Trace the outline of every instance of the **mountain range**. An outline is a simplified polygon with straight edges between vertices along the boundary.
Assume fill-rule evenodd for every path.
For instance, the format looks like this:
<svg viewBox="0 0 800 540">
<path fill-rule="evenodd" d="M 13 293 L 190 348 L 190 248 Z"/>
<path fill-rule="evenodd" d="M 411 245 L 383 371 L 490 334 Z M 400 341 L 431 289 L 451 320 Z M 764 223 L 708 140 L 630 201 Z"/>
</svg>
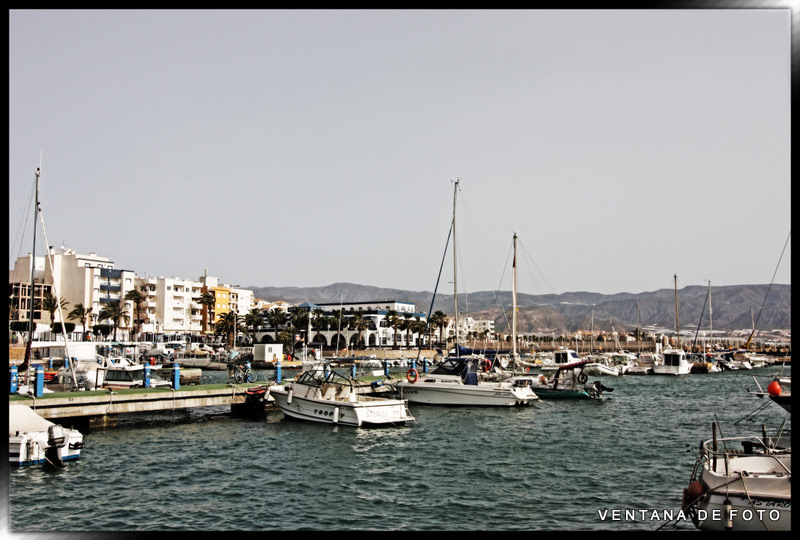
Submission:
<svg viewBox="0 0 800 540">
<path fill-rule="evenodd" d="M 631 332 L 637 327 L 676 330 L 675 289 L 661 289 L 652 292 L 605 294 L 586 292 L 572 292 L 542 295 L 517 294 L 518 315 L 517 320 L 517 333 L 571 333 L 581 330 Z M 787 330 L 791 328 L 791 284 L 711 286 L 688 286 L 678 290 L 678 320 L 682 332 L 692 329 L 721 331 L 750 330 L 754 327 L 760 331 Z M 453 295 L 437 294 L 432 307 L 433 292 L 421 292 L 344 283 L 335 283 L 324 287 L 249 287 L 258 299 L 296 303 L 376 302 L 390 300 L 415 303 L 417 312 L 428 313 L 439 310 L 453 316 Z M 512 295 L 511 291 L 484 291 L 471 293 L 459 293 L 459 312 L 477 320 L 493 319 L 497 332 L 510 333 L 511 321 Z"/>
</svg>

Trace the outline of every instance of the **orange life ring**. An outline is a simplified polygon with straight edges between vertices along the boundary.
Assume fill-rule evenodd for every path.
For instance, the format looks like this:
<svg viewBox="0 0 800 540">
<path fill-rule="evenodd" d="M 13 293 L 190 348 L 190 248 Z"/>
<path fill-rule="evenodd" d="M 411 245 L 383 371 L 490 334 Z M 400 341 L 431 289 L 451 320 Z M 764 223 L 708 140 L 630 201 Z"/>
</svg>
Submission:
<svg viewBox="0 0 800 540">
<path fill-rule="evenodd" d="M 407 379 L 410 383 L 414 383 L 418 380 L 419 376 L 418 372 L 415 368 L 411 368 L 407 373 Z"/>
</svg>

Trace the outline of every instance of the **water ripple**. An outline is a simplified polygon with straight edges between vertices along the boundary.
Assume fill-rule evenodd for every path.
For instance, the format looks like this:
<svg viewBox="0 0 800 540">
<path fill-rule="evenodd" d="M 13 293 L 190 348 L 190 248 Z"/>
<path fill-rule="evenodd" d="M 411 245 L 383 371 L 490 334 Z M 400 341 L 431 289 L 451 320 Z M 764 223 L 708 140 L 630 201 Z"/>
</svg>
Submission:
<svg viewBox="0 0 800 540">
<path fill-rule="evenodd" d="M 602 513 L 615 509 L 646 510 L 676 509 L 695 457 L 685 447 L 709 436 L 715 412 L 727 429 L 748 432 L 785 417 L 774 409 L 734 428 L 734 422 L 760 406 L 744 389 L 752 382 L 724 374 L 683 378 L 657 377 L 627 377 L 614 380 L 615 391 L 602 402 L 547 402 L 519 409 L 412 407 L 417 423 L 402 428 L 362 429 L 289 421 L 276 411 L 259 420 L 233 418 L 224 407 L 122 418 L 119 426 L 87 433 L 82 459 L 54 473 L 35 468 L 9 471 L 9 521 L 13 531 L 175 531 L 184 530 L 260 531 L 353 530 L 374 531 L 501 530 L 518 531 L 581 530 L 654 530 L 662 523 L 649 517 L 618 521 L 602 520 Z M 678 523 L 677 530 L 693 530 L 692 524 Z M 53 501 L 59 501 L 59 512 L 52 512 Z"/>
</svg>

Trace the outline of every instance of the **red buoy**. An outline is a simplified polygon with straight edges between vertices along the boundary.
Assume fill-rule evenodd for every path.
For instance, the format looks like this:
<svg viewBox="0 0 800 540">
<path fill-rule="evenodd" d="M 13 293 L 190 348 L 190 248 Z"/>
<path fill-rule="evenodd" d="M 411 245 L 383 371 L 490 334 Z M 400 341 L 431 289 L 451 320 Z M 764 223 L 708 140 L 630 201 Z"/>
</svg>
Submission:
<svg viewBox="0 0 800 540">
<path fill-rule="evenodd" d="M 778 381 L 772 381 L 768 386 L 768 391 L 769 395 L 773 396 L 777 396 L 781 394 L 782 389 Z"/>
</svg>

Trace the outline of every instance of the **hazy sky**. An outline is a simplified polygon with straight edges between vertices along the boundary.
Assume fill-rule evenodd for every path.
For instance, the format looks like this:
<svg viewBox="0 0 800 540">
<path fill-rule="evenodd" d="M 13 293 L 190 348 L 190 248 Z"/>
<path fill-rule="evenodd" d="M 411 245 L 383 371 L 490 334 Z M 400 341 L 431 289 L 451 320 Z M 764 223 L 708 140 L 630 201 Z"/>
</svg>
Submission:
<svg viewBox="0 0 800 540">
<path fill-rule="evenodd" d="M 790 136 L 792 12 L 784 7 L 759 9 L 725 9 L 510 11 L 9 11 L 9 264 L 30 251 L 31 200 L 35 168 L 42 166 L 40 197 L 49 243 L 110 258 L 118 267 L 145 275 L 196 279 L 205 272 L 238 286 L 321 286 L 339 282 L 421 291 L 434 289 L 452 217 L 454 180 L 461 179 L 456 216 L 460 292 L 511 289 L 510 255 L 514 231 L 519 235 L 519 292 L 534 294 L 586 291 L 609 293 L 650 291 L 678 286 L 769 283 L 783 253 L 775 282 L 790 283 L 790 184 Z M 451 293 L 453 266 L 449 250 L 438 290 Z"/>
</svg>

